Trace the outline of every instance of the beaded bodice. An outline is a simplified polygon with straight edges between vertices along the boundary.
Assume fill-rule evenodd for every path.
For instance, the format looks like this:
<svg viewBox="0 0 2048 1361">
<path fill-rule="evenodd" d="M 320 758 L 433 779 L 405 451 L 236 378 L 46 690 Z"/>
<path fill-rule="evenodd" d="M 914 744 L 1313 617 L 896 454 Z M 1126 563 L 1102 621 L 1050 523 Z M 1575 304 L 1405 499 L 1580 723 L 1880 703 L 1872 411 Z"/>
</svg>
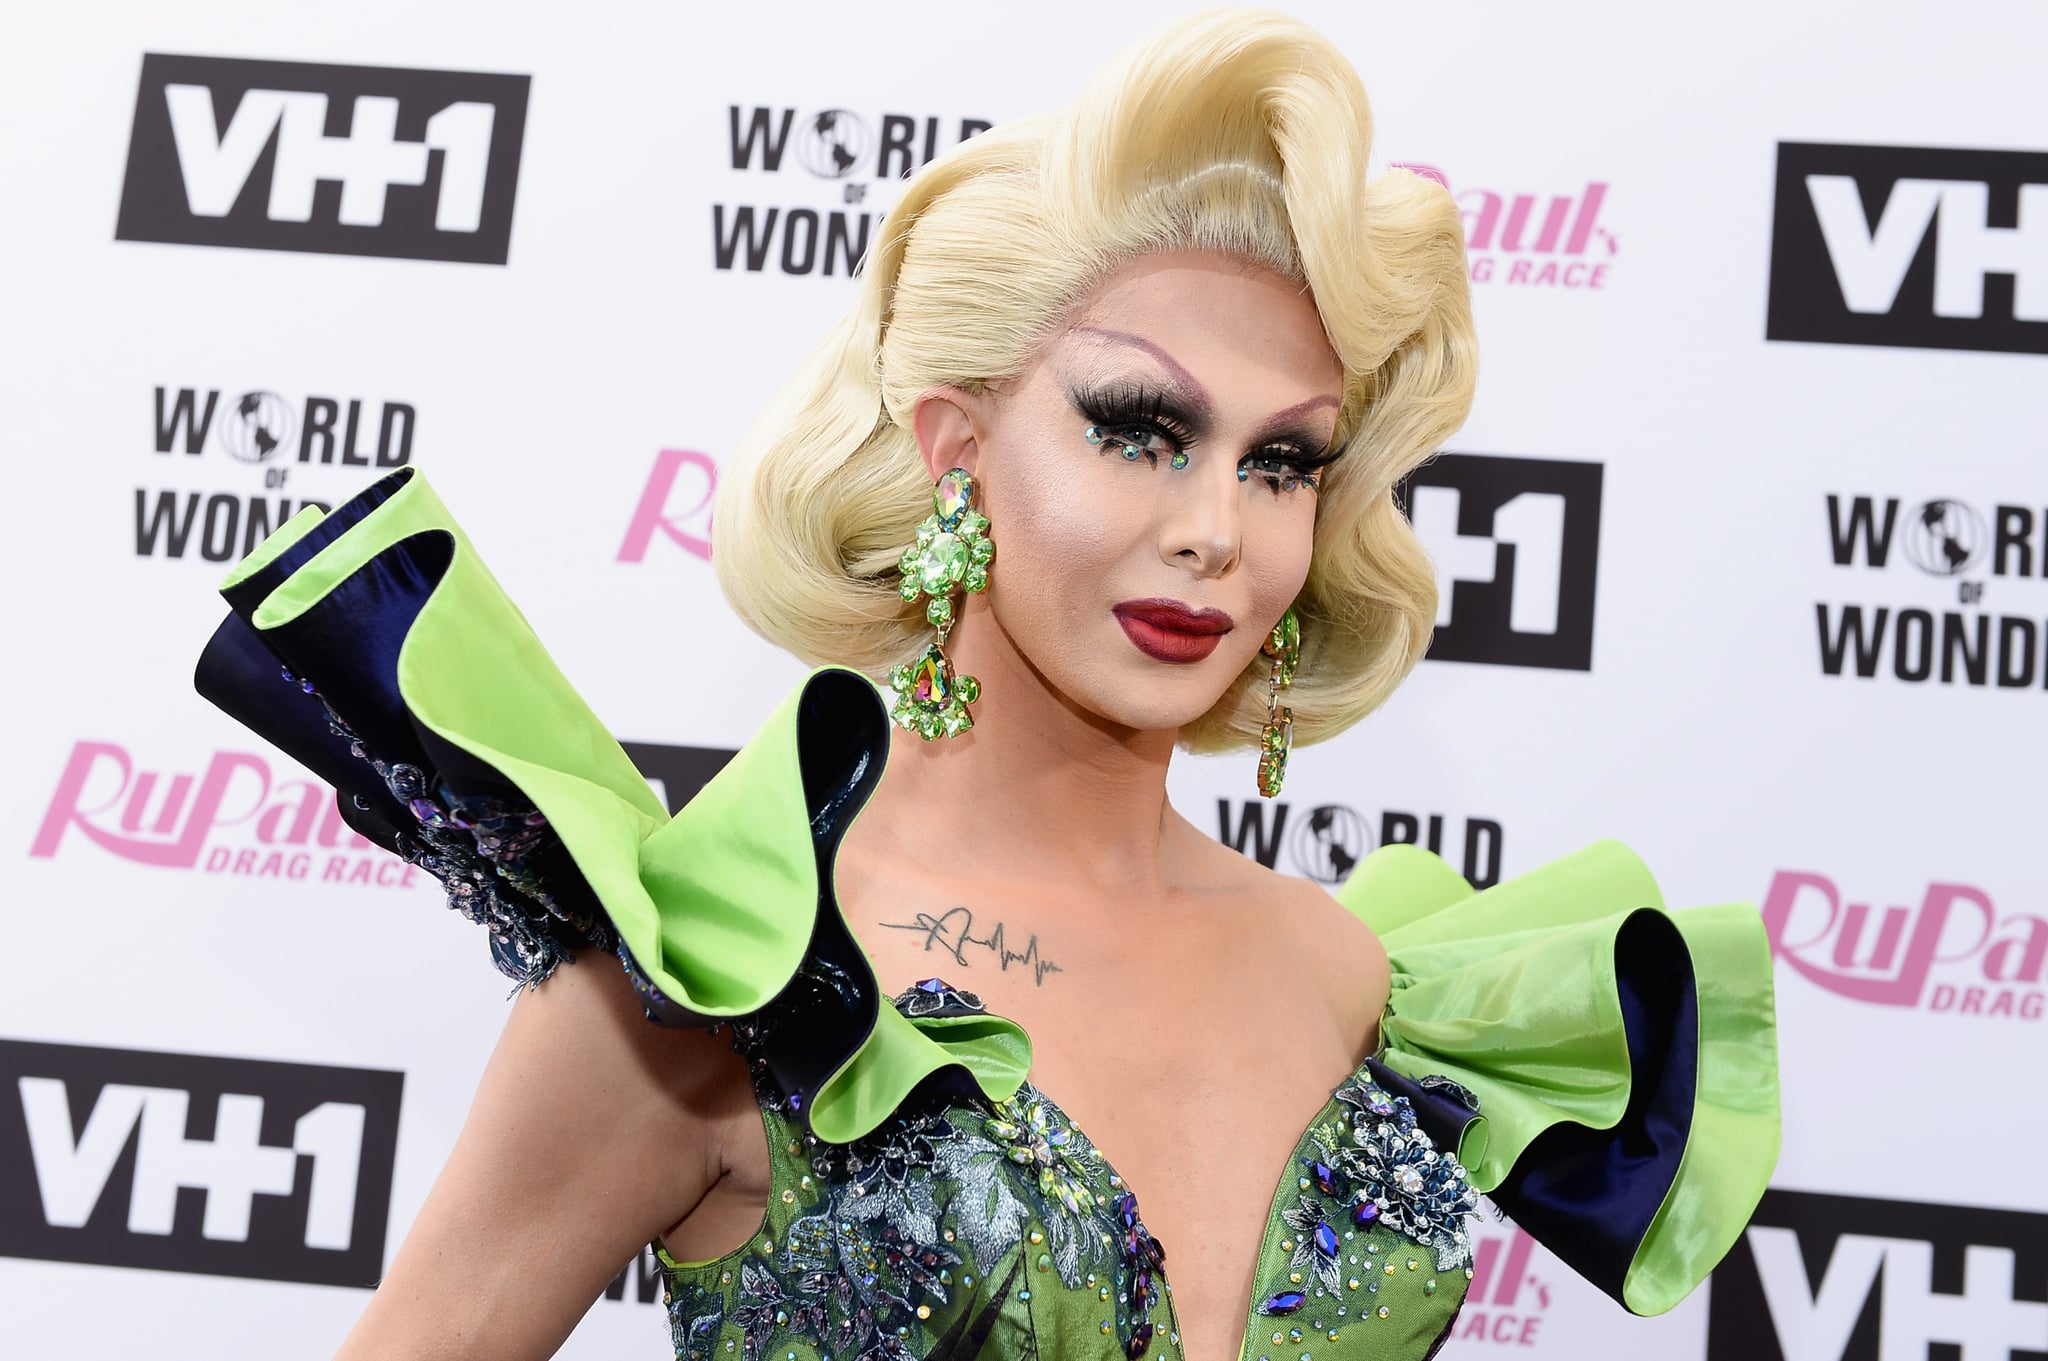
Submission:
<svg viewBox="0 0 2048 1361">
<path fill-rule="evenodd" d="M 866 678 L 829 666 L 809 677 L 715 779 L 677 811 L 665 807 L 603 723 L 575 693 L 423 478 L 399 469 L 327 515 L 308 511 L 275 533 L 222 584 L 230 609 L 195 674 L 200 691 L 335 787 L 350 827 L 444 880 L 451 906 L 487 928 L 498 968 L 530 986 L 571 958 L 618 959 L 652 1022 L 727 1027 L 752 1069 L 772 1154 L 772 1189 L 759 1234 L 718 1262 L 664 1265 L 678 1355 L 694 1361 L 1108 1361 L 1182 1357 L 1166 1253 L 1144 1226 L 1142 1196 L 1201 1195 L 1201 1187 L 1131 1188 L 1030 1078 L 1030 1037 L 968 994 L 931 979 L 889 1003 L 831 892 L 837 841 L 881 777 L 889 717 Z M 1649 871 L 1622 846 L 1601 843 L 1480 892 L 1427 852 L 1391 844 L 1360 861 L 1338 896 L 1386 943 L 1394 981 L 1377 1056 L 1343 1079 L 1276 1176 L 1244 1320 L 1240 1361 L 1415 1361 L 1438 1347 L 1464 1296 L 1475 1186 L 1603 1291 L 1638 1313 L 1668 1310 L 1698 1284 L 1736 1238 L 1767 1182 L 1778 1141 L 1770 953 L 1755 910 L 1739 903 L 1668 914 Z"/>
<path fill-rule="evenodd" d="M 828 1144 L 807 1129 L 771 1082 L 756 1081 L 770 1152 L 771 1190 L 761 1226 L 745 1245 L 711 1262 L 679 1263 L 659 1248 L 676 1355 L 684 1361 L 864 1361 L 916 1357 L 1107 1356 L 1178 1358 L 1183 1355 L 1163 1246 L 1145 1229 L 1137 1194 L 1051 1099 L 1028 1083 L 1004 1101 L 915 1098 L 862 1139 Z M 1462 1169 L 1418 1123 L 1413 1103 L 1379 1083 L 1405 1081 L 1368 1062 L 1342 1083 L 1299 1141 L 1271 1204 L 1240 1356 L 1246 1361 L 1425 1356 L 1449 1328 L 1472 1272 L 1464 1221 L 1475 1201 Z M 896 1000 L 905 1015 L 937 1017 L 980 1013 L 980 999 L 933 979 Z M 773 1017 L 741 1027 L 734 1041 L 743 1054 L 762 1047 Z M 1433 1104 L 1470 1097 L 1435 1083 Z"/>
</svg>

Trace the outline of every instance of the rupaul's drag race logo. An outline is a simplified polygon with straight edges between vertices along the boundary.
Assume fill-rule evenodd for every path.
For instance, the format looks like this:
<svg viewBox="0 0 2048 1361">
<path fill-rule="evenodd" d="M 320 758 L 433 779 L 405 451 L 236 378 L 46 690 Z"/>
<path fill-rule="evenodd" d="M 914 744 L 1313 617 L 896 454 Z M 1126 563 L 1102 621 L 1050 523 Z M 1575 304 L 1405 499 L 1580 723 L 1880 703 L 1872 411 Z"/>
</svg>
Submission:
<svg viewBox="0 0 2048 1361">
<path fill-rule="evenodd" d="M 237 560 L 251 552 L 276 528 L 310 505 L 324 512 L 362 487 L 372 473 L 410 464 L 418 409 L 408 402 L 315 394 L 291 399 L 272 391 L 158 386 L 154 388 L 150 481 L 176 484 L 134 488 L 134 540 L 137 557 L 197 558 L 211 564 Z M 319 495 L 307 496 L 306 479 L 313 481 Z"/>
<path fill-rule="evenodd" d="M 1407 163 L 1395 165 L 1442 184 L 1456 200 L 1466 234 L 1470 276 L 1473 283 L 1573 290 L 1600 290 L 1607 286 L 1613 259 L 1619 252 L 1618 238 L 1601 220 L 1609 188 L 1607 181 L 1591 181 L 1570 193 L 1521 192 L 1456 186 L 1442 170 L 1425 164 Z"/>
<path fill-rule="evenodd" d="M 1860 494 L 1826 494 L 1828 546 L 1834 568 L 1856 570 L 1861 600 L 1815 602 L 1821 670 L 1825 676 L 1975 687 L 2008 692 L 2048 690 L 2048 508 L 2016 503 L 1976 504 L 1946 496 L 1917 501 Z M 1870 572 L 1886 572 L 1882 589 L 1894 599 L 1881 605 L 1867 599 L 1876 580 Z"/>
<path fill-rule="evenodd" d="M 147 54 L 143 59 L 116 232 L 117 240 L 505 265 L 529 91 L 528 76 Z"/>
<path fill-rule="evenodd" d="M 710 205 L 713 262 L 716 270 L 851 278 L 868 248 L 873 230 L 904 178 L 945 150 L 991 127 L 990 120 L 949 114 L 869 113 L 840 108 L 806 110 L 733 104 L 725 112 L 730 193 L 741 202 L 717 201 Z M 763 191 L 759 177 L 774 177 L 774 205 L 750 201 Z"/>
<path fill-rule="evenodd" d="M 2048 152 L 1782 143 L 1778 150 L 1766 331 L 1769 340 L 2048 354 Z"/>
<path fill-rule="evenodd" d="M 711 556 L 711 522 L 719 470 L 710 455 L 694 450 L 664 449 L 659 452 L 628 523 L 615 559 L 620 563 L 644 563 L 650 550 L 658 544 L 709 561 Z"/>
<path fill-rule="evenodd" d="M 126 747 L 110 742 L 82 741 L 74 745 L 31 848 L 32 857 L 53 857 L 68 846 L 89 843 L 112 855 L 140 864 L 232 877 L 408 888 L 421 881 L 415 868 L 373 845 L 342 822 L 332 789 L 316 780 L 295 776 L 257 754 L 215 751 L 201 770 L 164 772 L 142 768 Z"/>
<path fill-rule="evenodd" d="M 1499 1223 L 1474 1228 L 1473 1273 L 1465 1302 L 1449 1335 L 1451 1340 L 1507 1346 L 1536 1346 L 1541 1340 L 1540 1332 L 1553 1298 L 1549 1278 L 1539 1272 L 1559 1267 L 1550 1253 L 1541 1250 L 1530 1235 L 1511 1224 Z"/>
<path fill-rule="evenodd" d="M 1917 903 L 1881 906 L 1848 898 L 1830 877 L 1811 871 L 1779 870 L 1772 880 L 1761 909 L 1773 954 L 1808 981 L 1838 995 L 1861 1002 L 1968 1016 L 2040 1021 L 2048 1007 L 2043 975 L 2048 972 L 2048 917 L 2000 911 L 1984 889 L 1957 882 L 1930 882 Z"/>
</svg>

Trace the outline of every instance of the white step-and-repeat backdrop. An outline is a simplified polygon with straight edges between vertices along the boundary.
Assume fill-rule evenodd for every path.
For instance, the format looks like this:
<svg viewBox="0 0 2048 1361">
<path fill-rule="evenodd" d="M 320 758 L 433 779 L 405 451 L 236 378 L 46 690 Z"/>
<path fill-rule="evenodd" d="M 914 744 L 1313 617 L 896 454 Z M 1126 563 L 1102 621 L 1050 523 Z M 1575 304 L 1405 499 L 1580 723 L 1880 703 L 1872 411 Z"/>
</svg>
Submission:
<svg viewBox="0 0 2048 1361">
<path fill-rule="evenodd" d="M 9 413 L 7 879 L 0 934 L 0 1354 L 24 1358 L 324 1357 L 357 1314 L 444 1158 L 507 1006 L 477 930 L 441 908 L 434 884 L 344 831 L 323 789 L 198 700 L 188 682 L 228 565 L 301 505 L 336 503 L 392 466 L 423 466 L 570 674 L 673 802 L 691 791 L 801 674 L 728 615 L 710 573 L 709 512 L 723 461 L 749 419 L 850 297 L 853 266 L 909 170 L 984 126 L 1063 101 L 1094 65 L 1178 10 L 1166 3 L 822 6 L 138 3 L 12 7 L 0 22 L 0 408 Z M 1185 762 L 1172 784 L 1179 807 L 1266 864 L 1332 884 L 1377 843 L 1419 839 L 1486 883 L 1610 834 L 1641 850 L 1676 903 L 1754 899 L 1777 949 L 1785 1096 L 1784 1157 L 1756 1221 L 1709 1287 L 1663 1319 L 1632 1321 L 1507 1224 L 1489 1221 L 1450 1357 L 1996 1361 L 2048 1354 L 2048 867 L 2041 837 L 2048 730 L 2048 13 L 2031 5 L 1813 9 L 1745 0 L 1685 14 L 1626 5 L 1301 5 L 1356 61 L 1376 102 L 1379 159 L 1440 178 L 1464 210 L 1485 367 L 1473 420 L 1411 494 L 1445 589 L 1434 654 L 1387 709 L 1336 743 L 1297 754 L 1283 801 L 1252 798 L 1252 760 Z M 666 1354 L 649 1260 L 627 1265 L 563 1354 L 607 1358 Z"/>
</svg>

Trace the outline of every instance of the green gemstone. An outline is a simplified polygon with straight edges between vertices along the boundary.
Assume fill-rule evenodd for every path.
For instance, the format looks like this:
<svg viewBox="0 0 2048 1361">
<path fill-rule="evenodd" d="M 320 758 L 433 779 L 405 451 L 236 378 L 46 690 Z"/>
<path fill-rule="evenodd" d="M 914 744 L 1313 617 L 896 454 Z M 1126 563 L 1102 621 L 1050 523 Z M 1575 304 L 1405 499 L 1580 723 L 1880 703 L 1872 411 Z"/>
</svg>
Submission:
<svg viewBox="0 0 2048 1361">
<path fill-rule="evenodd" d="M 961 531 L 969 537 L 975 537 L 985 534 L 991 523 L 986 516 L 974 511 L 969 511 L 961 519 Z"/>
<path fill-rule="evenodd" d="M 916 568 L 912 565 L 903 569 L 905 574 L 899 585 L 899 595 L 907 603 L 913 602 L 922 594 L 915 574 Z"/>
<path fill-rule="evenodd" d="M 970 551 L 970 560 L 975 565 L 985 565 L 991 560 L 995 552 L 995 546 L 991 540 L 984 538 L 977 538 L 972 541 Z"/>
<path fill-rule="evenodd" d="M 951 600 L 945 596 L 938 596 L 931 599 L 926 610 L 927 620 L 935 627 L 944 628 L 951 622 L 953 615 Z"/>
<path fill-rule="evenodd" d="M 918 583 L 927 595 L 946 594 L 968 570 L 969 549 L 960 537 L 950 532 L 942 532 L 933 538 L 918 566 Z"/>
<path fill-rule="evenodd" d="M 985 567 L 978 565 L 965 568 L 965 589 L 970 593 L 980 593 L 986 591 L 988 584 L 988 574 Z"/>
<path fill-rule="evenodd" d="M 962 705 L 974 703 L 980 697 L 980 688 L 977 678 L 962 675 L 955 679 L 955 690 Z"/>
</svg>

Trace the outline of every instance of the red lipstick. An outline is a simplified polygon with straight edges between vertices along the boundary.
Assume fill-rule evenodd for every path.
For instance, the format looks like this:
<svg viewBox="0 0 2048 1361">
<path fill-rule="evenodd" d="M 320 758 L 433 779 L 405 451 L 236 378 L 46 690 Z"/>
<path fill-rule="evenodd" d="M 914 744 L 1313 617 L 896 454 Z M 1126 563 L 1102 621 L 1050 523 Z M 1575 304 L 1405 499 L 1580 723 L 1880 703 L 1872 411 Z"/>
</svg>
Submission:
<svg viewBox="0 0 2048 1361">
<path fill-rule="evenodd" d="M 1177 601 L 1166 599 L 1147 599 L 1121 602 L 1112 611 L 1135 648 L 1158 661 L 1179 664 L 1199 662 L 1211 655 L 1224 636 L 1235 626 L 1229 614 L 1214 609 L 1192 610 Z"/>
</svg>

